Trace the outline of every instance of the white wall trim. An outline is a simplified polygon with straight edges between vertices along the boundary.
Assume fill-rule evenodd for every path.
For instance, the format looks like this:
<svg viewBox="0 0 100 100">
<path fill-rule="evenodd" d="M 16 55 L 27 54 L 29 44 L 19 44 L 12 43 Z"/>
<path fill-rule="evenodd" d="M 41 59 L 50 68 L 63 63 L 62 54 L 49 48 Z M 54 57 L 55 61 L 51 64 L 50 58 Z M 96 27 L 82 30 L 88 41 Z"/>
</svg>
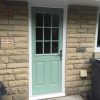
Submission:
<svg viewBox="0 0 100 100">
<path fill-rule="evenodd" d="M 47 5 L 40 5 L 42 6 L 38 5 L 35 5 L 28 2 L 28 14 L 29 28 L 29 100 L 41 99 L 48 98 L 57 97 L 61 96 L 65 96 L 65 64 L 66 50 L 66 36 L 67 30 L 66 32 L 67 25 L 66 27 L 67 23 L 67 9 L 68 5 L 63 6 L 61 7 L 62 6 L 57 6 L 49 5 L 50 8 L 63 8 L 64 9 L 63 22 L 63 43 L 62 54 L 63 52 L 62 59 L 62 91 L 59 93 L 48 94 L 35 96 L 36 95 L 32 96 L 32 46 L 31 48 L 32 42 L 31 44 L 32 39 L 32 35 L 31 32 L 32 34 L 31 23 L 32 25 L 31 20 L 31 9 L 32 5 L 34 7 L 47 7 Z"/>
<path fill-rule="evenodd" d="M 98 35 L 98 31 L 99 19 L 100 11 L 98 7 L 97 12 L 97 19 L 96 24 L 96 28 L 95 41 L 95 48 L 94 52 L 100 52 L 100 47 L 97 47 L 97 43 Z"/>
</svg>

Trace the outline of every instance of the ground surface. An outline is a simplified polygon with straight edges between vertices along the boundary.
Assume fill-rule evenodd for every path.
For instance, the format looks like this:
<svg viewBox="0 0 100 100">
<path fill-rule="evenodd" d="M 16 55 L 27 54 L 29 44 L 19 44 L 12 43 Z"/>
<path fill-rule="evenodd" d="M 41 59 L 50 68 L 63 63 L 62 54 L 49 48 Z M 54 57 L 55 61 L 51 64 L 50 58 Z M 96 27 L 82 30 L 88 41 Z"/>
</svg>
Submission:
<svg viewBox="0 0 100 100">
<path fill-rule="evenodd" d="M 70 96 L 62 97 L 50 99 L 44 99 L 47 100 L 83 100 L 83 98 L 81 96 L 77 95 L 74 95 Z"/>
</svg>

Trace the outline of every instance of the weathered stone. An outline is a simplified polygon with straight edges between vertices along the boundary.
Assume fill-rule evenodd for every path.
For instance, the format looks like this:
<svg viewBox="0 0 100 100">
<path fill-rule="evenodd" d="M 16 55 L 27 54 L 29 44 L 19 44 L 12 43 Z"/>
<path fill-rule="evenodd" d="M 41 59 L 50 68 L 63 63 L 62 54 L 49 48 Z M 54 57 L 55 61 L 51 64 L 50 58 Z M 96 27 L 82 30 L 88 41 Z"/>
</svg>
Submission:
<svg viewBox="0 0 100 100">
<path fill-rule="evenodd" d="M 15 49 L 11 50 L 6 50 L 5 53 L 7 55 L 19 55 L 28 54 L 28 50 L 26 49 Z"/>
<path fill-rule="evenodd" d="M 14 48 L 17 49 L 28 49 L 28 43 L 15 43 L 15 44 Z"/>
<path fill-rule="evenodd" d="M 28 63 L 9 63 L 8 65 L 7 63 L 7 68 L 27 68 L 28 67 Z"/>
<path fill-rule="evenodd" d="M 8 36 L 8 31 L 1 31 L 0 29 L 0 37 L 2 36 L 5 37 L 3 36 Z"/>
<path fill-rule="evenodd" d="M 19 95 L 21 94 L 13 96 L 13 100 L 28 100 L 28 95 L 26 94 Z"/>
<path fill-rule="evenodd" d="M 1 56 L 0 62 L 6 64 L 4 63 L 8 63 L 8 56 Z"/>
<path fill-rule="evenodd" d="M 14 42 L 17 43 L 27 43 L 28 42 L 28 38 L 26 37 L 14 37 Z"/>
<path fill-rule="evenodd" d="M 28 24 L 27 20 L 9 20 L 9 24 L 18 25 L 28 25 Z"/>
<path fill-rule="evenodd" d="M 14 26 L 12 25 L 0 25 L 0 30 L 5 31 L 9 31 L 14 29 Z"/>
<path fill-rule="evenodd" d="M 28 74 L 22 74 L 24 73 L 15 75 L 15 79 L 18 80 L 23 80 L 28 79 Z"/>
<path fill-rule="evenodd" d="M 9 86 L 27 86 L 28 84 L 28 80 L 18 80 L 14 81 L 9 81 Z"/>
<path fill-rule="evenodd" d="M 15 80 L 15 76 L 13 75 L 4 75 L 4 81 L 8 81 Z"/>
<path fill-rule="evenodd" d="M 17 69 L 13 69 L 13 74 L 28 74 L 28 68 L 15 68 Z"/>
<path fill-rule="evenodd" d="M 12 96 L 10 95 L 5 95 L 4 97 L 3 95 L 3 100 L 12 100 Z"/>
<path fill-rule="evenodd" d="M 23 25 L 25 26 L 20 25 L 16 26 L 18 25 L 14 26 L 14 31 L 28 31 L 28 26 L 27 26 Z"/>
<path fill-rule="evenodd" d="M 85 52 L 86 51 L 86 47 L 78 47 L 80 48 L 76 48 L 76 52 Z"/>
<path fill-rule="evenodd" d="M 9 63 L 23 63 L 28 62 L 28 56 L 26 55 L 18 55 L 16 56 L 9 56 Z"/>
<path fill-rule="evenodd" d="M 0 70 L 3 69 L 7 68 L 6 67 L 6 64 L 0 64 Z"/>
<path fill-rule="evenodd" d="M 66 85 L 66 87 L 82 87 L 83 85 L 83 81 L 71 81 L 73 82 L 68 82 Z"/>
<path fill-rule="evenodd" d="M 13 36 L 18 37 L 27 36 L 28 34 L 28 32 L 20 31 L 9 31 L 9 36 Z"/>
</svg>

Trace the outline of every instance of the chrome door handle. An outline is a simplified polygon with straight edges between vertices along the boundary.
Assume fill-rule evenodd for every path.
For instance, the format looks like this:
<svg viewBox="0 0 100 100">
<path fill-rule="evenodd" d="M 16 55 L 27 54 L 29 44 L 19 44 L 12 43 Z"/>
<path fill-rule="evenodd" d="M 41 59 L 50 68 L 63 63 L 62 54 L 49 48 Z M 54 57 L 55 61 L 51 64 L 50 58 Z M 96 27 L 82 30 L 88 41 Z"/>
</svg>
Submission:
<svg viewBox="0 0 100 100">
<path fill-rule="evenodd" d="M 60 60 L 62 60 L 62 50 L 60 50 Z"/>
</svg>

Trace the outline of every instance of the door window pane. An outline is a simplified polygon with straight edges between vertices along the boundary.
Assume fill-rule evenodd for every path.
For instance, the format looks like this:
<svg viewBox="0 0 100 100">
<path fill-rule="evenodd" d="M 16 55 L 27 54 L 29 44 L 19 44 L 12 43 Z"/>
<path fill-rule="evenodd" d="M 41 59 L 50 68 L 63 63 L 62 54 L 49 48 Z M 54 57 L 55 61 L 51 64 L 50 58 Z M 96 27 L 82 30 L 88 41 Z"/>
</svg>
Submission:
<svg viewBox="0 0 100 100">
<path fill-rule="evenodd" d="M 53 28 L 52 31 L 52 40 L 58 40 L 58 38 L 59 28 Z"/>
<path fill-rule="evenodd" d="M 58 42 L 52 42 L 52 53 L 58 53 Z"/>
<path fill-rule="evenodd" d="M 44 42 L 44 53 L 50 53 L 50 42 Z"/>
<path fill-rule="evenodd" d="M 43 14 L 36 14 L 36 26 L 41 27 L 43 26 Z"/>
<path fill-rule="evenodd" d="M 51 38 L 51 28 L 45 28 L 44 31 L 44 40 L 50 40 Z"/>
<path fill-rule="evenodd" d="M 44 14 L 44 27 L 50 27 L 51 25 L 51 15 L 49 14 Z"/>
<path fill-rule="evenodd" d="M 52 26 L 55 27 L 59 27 L 59 16 L 55 14 L 52 16 Z"/>
<path fill-rule="evenodd" d="M 42 54 L 43 52 L 43 43 L 41 42 L 36 42 L 36 54 Z"/>
<path fill-rule="evenodd" d="M 41 28 L 36 28 L 36 40 L 43 40 L 43 29 Z"/>
</svg>

